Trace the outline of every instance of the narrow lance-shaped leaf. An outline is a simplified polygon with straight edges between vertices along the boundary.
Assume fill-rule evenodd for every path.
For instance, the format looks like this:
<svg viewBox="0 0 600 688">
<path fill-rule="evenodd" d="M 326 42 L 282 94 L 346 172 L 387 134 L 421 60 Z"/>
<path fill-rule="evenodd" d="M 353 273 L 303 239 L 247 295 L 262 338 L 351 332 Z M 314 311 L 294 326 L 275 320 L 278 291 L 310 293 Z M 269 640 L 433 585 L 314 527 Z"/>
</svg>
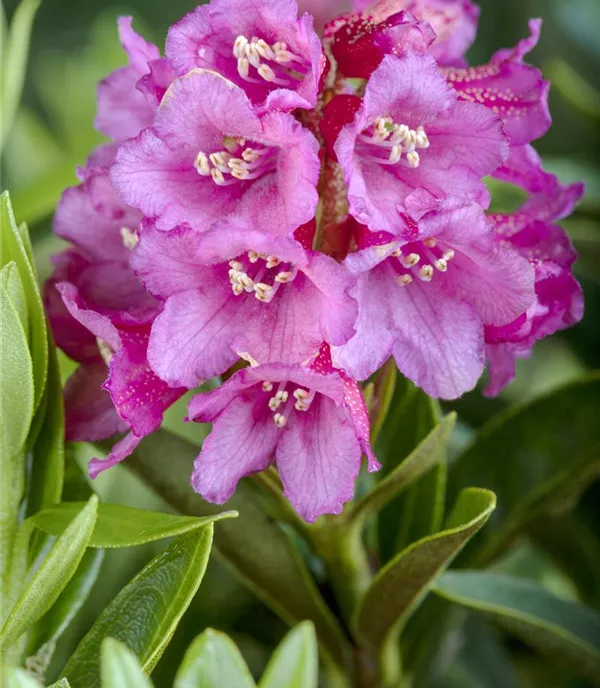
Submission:
<svg viewBox="0 0 600 688">
<path fill-rule="evenodd" d="M 145 673 L 150 673 L 157 663 L 172 637 L 181 618 L 191 602 L 205 573 L 212 541 L 213 528 L 212 524 L 178 537 L 127 584 L 104 610 L 79 645 L 63 671 L 72 688 L 88 688 L 100 682 L 100 653 L 102 642 L 109 637 L 119 640 L 135 653 Z"/>
<path fill-rule="evenodd" d="M 407 490 L 383 508 L 378 518 L 378 530 L 380 557 L 384 563 L 410 543 L 438 530 L 443 520 L 446 472 L 445 458 L 443 455 L 439 462 L 417 480 L 413 482 Z M 376 442 L 376 453 L 384 468 L 378 477 L 383 481 L 415 448 L 437 426 L 440 414 L 438 404 L 404 377 L 398 376 L 390 411 Z"/>
<path fill-rule="evenodd" d="M 303 622 L 290 631 L 276 649 L 267 666 L 259 684 L 259 688 L 278 688 L 284 685 L 288 688 L 317 688 L 318 678 L 318 659 L 316 639 L 313 625 L 309 622 Z"/>
<path fill-rule="evenodd" d="M 58 539 L 42 563 L 31 581 L 16 602 L 3 627 L 0 637 L 0 643 L 4 648 L 8 647 L 16 640 L 52 606 L 73 576 L 83 556 L 94 527 L 97 511 L 98 499 L 94 494 L 87 504 L 81 509 Z"/>
<path fill-rule="evenodd" d="M 187 651 L 176 676 L 173 688 L 240 688 L 255 688 L 256 684 L 240 652 L 234 642 L 224 633 L 212 629 L 208 629 L 197 637 Z"/>
<path fill-rule="evenodd" d="M 204 517 L 190 517 L 150 511 L 113 504 L 100 504 L 98 508 L 98 516 L 88 547 L 104 548 L 129 547 L 183 534 L 221 520 L 236 517 L 237 513 L 233 511 L 224 512 Z M 79 502 L 64 502 L 31 517 L 33 524 L 50 535 L 59 535 L 63 532 L 73 516 L 83 505 Z"/>
<path fill-rule="evenodd" d="M 290 625 L 308 619 L 313 620 L 321 646 L 338 665 L 343 665 L 348 647 L 337 621 L 328 608 L 305 565 L 286 534 L 257 504 L 247 486 L 242 482 L 238 487 L 234 496 L 224 506 L 239 512 L 243 529 L 228 521 L 221 523 L 215 534 L 215 547 L 219 555 L 266 604 Z M 146 439 L 126 463 L 149 484 L 172 506 L 185 514 L 203 516 L 214 514 L 218 508 L 207 503 L 189 488 L 189 478 L 193 461 L 198 451 L 198 447 L 162 429 Z"/>
<path fill-rule="evenodd" d="M 578 603 L 559 598 L 532 581 L 486 571 L 448 571 L 435 583 L 434 592 L 452 602 L 484 614 L 498 623 L 505 629 L 553 660 L 563 663 L 575 673 L 600 686 L 600 615 Z"/>
<path fill-rule="evenodd" d="M 393 629 L 402 627 L 427 594 L 436 578 L 447 568 L 461 549 L 482 527 L 495 507 L 495 495 L 489 491 L 476 488 L 467 488 L 461 494 L 448 520 L 447 529 L 414 543 L 389 562 L 376 576 L 356 609 L 353 621 L 357 634 L 366 642 L 375 648 L 380 648 Z"/>
<path fill-rule="evenodd" d="M 503 508 L 490 518 L 490 524 L 479 540 L 477 553 L 468 548 L 461 560 L 472 566 L 484 565 L 500 551 L 512 537 L 534 519 L 559 506 L 563 509 L 571 504 L 600 469 L 600 373 L 594 373 L 521 407 L 513 409 L 495 418 L 482 428 L 474 442 L 452 466 L 449 484 L 449 495 L 456 495 L 463 484 L 475 484 L 495 491 Z"/>
<path fill-rule="evenodd" d="M 101 662 L 102 688 L 151 688 L 152 684 L 145 675 L 135 655 L 123 644 L 111 638 L 106 638 L 102 644 L 101 651 Z"/>
<path fill-rule="evenodd" d="M 456 415 L 452 413 L 445 417 L 426 437 L 392 472 L 387 475 L 367 494 L 350 509 L 347 515 L 349 519 L 361 522 L 378 511 L 403 490 L 435 466 L 444 455 L 454 427 Z"/>
<path fill-rule="evenodd" d="M 16 224 L 12 209 L 8 192 L 3 192 L 0 197 L 1 251 L 2 265 L 11 260 L 15 262 L 22 282 L 27 305 L 29 329 L 25 334 L 31 354 L 34 385 L 34 411 L 38 406 L 44 394 L 48 361 L 47 329 L 44 310 L 35 272 L 29 254 L 29 241 L 24 242 L 22 233 Z"/>
</svg>

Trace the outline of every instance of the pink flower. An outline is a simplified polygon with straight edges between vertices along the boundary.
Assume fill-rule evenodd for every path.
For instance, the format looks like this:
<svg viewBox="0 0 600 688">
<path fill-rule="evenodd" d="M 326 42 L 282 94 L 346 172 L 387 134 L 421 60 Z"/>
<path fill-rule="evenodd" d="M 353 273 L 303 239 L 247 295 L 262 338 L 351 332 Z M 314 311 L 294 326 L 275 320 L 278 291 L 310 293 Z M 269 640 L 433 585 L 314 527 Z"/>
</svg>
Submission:
<svg viewBox="0 0 600 688">
<path fill-rule="evenodd" d="M 507 147 L 500 119 L 479 104 L 459 102 L 454 92 L 446 83 L 432 57 L 408 53 L 402 57 L 386 56 L 367 84 L 363 101 L 352 121 L 337 132 L 330 122 L 335 121 L 338 98 L 331 101 L 325 113 L 323 132 L 329 144 L 334 141 L 333 148 L 345 175 L 350 213 L 371 230 L 399 234 L 406 225 L 401 215 L 407 211 L 408 198 L 415 190 L 425 190 L 437 198 L 466 194 L 483 203 L 487 203 L 487 192 L 480 177 L 494 171 L 506 156 Z M 344 124 L 343 118 L 348 116 L 348 108 L 345 104 L 337 128 Z"/>
<path fill-rule="evenodd" d="M 464 69 L 449 69 L 445 70 L 448 81 L 456 91 L 459 99 L 484 105 L 500 117 L 504 123 L 504 128 L 512 147 L 524 145 L 540 137 L 550 128 L 551 120 L 547 103 L 549 83 L 543 79 L 540 70 L 523 63 L 523 57 L 534 48 L 538 40 L 541 26 L 541 20 L 532 20 L 529 24 L 531 35 L 519 42 L 515 48 L 501 50 L 496 53 L 488 64 Z"/>
<path fill-rule="evenodd" d="M 108 148 L 98 150 L 81 174 L 85 181 L 81 185 L 66 190 L 59 204 L 55 220 L 55 232 L 75 245 L 56 258 L 56 272 L 46 286 L 46 305 L 57 345 L 81 365 L 67 383 L 65 391 L 67 438 L 72 441 L 90 441 L 104 439 L 129 428 L 131 433 L 117 444 L 105 462 L 94 461 L 90 466 L 92 476 L 124 458 L 140 439 L 160 427 L 163 412 L 187 390 L 171 389 L 150 370 L 146 356 L 148 337 L 159 304 L 142 286 L 133 273 L 129 261 L 140 217 L 136 211 L 121 204 L 110 184 L 107 168 L 100 167 L 97 161 L 105 159 Z"/>
<path fill-rule="evenodd" d="M 232 215 L 264 230 L 286 235 L 313 217 L 318 199 L 316 185 L 319 175 L 318 144 L 315 138 L 290 115 L 279 112 L 257 115 L 244 92 L 232 83 L 212 72 L 197 70 L 171 84 L 158 111 L 152 128 L 146 129 L 135 139 L 126 142 L 120 147 L 112 173 L 112 179 L 126 202 L 154 220 L 158 229 L 165 230 L 185 224 L 199 231 L 206 231 L 218 219 Z"/>
<path fill-rule="evenodd" d="M 169 30 L 166 45 L 166 55 L 178 75 L 183 75 L 196 68 L 202 68 L 214 71 L 243 88 L 253 105 L 262 106 L 268 110 L 290 110 L 296 108 L 313 108 L 316 102 L 320 78 L 325 64 L 320 41 L 313 29 L 313 18 L 307 14 L 298 19 L 298 8 L 295 0 L 260 0 L 250 3 L 245 0 L 211 0 L 209 4 L 199 6 Z"/>
<path fill-rule="evenodd" d="M 198 380 L 220 375 L 238 360 L 239 356 L 258 362 L 299 363 L 312 359 L 318 352 L 323 341 L 342 345 L 353 335 L 357 309 L 355 301 L 347 293 L 355 280 L 339 263 L 320 253 L 305 249 L 294 239 L 261 233 L 240 223 L 220 223 L 205 235 L 181 228 L 165 233 L 146 227 L 134 252 L 133 263 L 135 270 L 148 289 L 157 297 L 165 300 L 164 308 L 153 325 L 148 354 L 151 365 L 158 375 L 172 385 L 195 386 Z"/>
<path fill-rule="evenodd" d="M 358 384 L 333 367 L 327 347 L 323 347 L 320 356 L 309 366 L 272 364 L 244 369 L 238 372 L 218 390 L 194 397 L 190 402 L 189 415 L 192 420 L 214 423 L 213 428 L 195 462 L 191 485 L 208 501 L 221 504 L 231 497 L 239 480 L 243 477 L 263 470 L 273 463 L 277 466 L 286 496 L 304 519 L 313 522 L 320 514 L 341 513 L 344 503 L 353 498 L 354 482 L 359 472 L 362 452 L 366 455 L 370 471 L 378 470 L 379 466 L 369 445 L 369 420 Z"/>
<path fill-rule="evenodd" d="M 393 354 L 401 372 L 433 397 L 455 398 L 472 389 L 483 372 L 484 362 L 484 324 L 502 325 L 509 323 L 526 311 L 534 301 L 533 268 L 517 252 L 497 242 L 493 227 L 487 220 L 481 208 L 466 199 L 454 198 L 438 202 L 435 208 L 418 215 L 418 223 L 412 222 L 415 233 L 413 240 L 364 233 L 359 239 L 359 251 L 346 258 L 347 268 L 360 277 L 353 294 L 360 305 L 355 335 L 345 346 L 332 348 L 333 363 L 357 379 L 366 379 Z"/>
<path fill-rule="evenodd" d="M 115 141 L 120 142 L 137 135 L 141 130 L 151 125 L 154 117 L 156 105 L 152 106 L 142 91 L 137 88 L 138 82 L 143 78 L 149 78 L 154 65 L 160 58 L 159 48 L 147 42 L 132 29 L 132 17 L 120 17 L 118 21 L 119 36 L 123 47 L 129 58 L 129 64 L 116 70 L 99 83 L 98 90 L 98 109 L 94 125 L 99 131 Z"/>
<path fill-rule="evenodd" d="M 577 256 L 565 231 L 553 222 L 570 214 L 583 193 L 583 184 L 564 186 L 557 183 L 552 195 L 538 194 L 526 202 L 520 210 L 511 215 L 491 215 L 500 241 L 509 244 L 532 264 L 535 270 L 535 301 L 524 315 L 504 327 L 486 326 L 486 354 L 488 359 L 490 380 L 484 393 L 490 396 L 496 395 L 514 378 L 516 358 L 528 358 L 536 341 L 575 324 L 583 318 L 583 298 L 581 287 L 572 275 L 571 268 Z"/>
<path fill-rule="evenodd" d="M 326 29 L 326 35 L 331 41 L 331 49 L 341 71 L 346 77 L 369 78 L 386 54 L 401 55 L 408 47 L 419 52 L 429 51 L 440 65 L 463 66 L 463 57 L 475 37 L 479 10 L 468 0 L 380 0 L 374 3 L 361 3 L 367 7 L 363 11 L 339 17 L 331 22 Z"/>
</svg>

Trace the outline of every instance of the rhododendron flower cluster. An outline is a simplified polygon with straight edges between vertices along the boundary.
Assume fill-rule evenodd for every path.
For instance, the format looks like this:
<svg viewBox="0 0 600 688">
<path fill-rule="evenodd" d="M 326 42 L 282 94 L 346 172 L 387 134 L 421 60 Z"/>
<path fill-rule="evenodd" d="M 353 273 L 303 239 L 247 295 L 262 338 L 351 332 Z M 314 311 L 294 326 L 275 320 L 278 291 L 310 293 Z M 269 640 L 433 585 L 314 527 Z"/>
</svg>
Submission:
<svg viewBox="0 0 600 688">
<path fill-rule="evenodd" d="M 469 66 L 464 55 L 475 37 L 479 10 L 468 0 L 393 0 L 304 3 L 293 0 L 214 0 L 198 7 L 169 29 L 164 56 L 133 30 L 131 17 L 119 19 L 119 33 L 129 63 L 100 82 L 96 127 L 109 138 L 78 172 L 81 184 L 65 191 L 56 213 L 55 232 L 73 245 L 56 259 L 56 270 L 47 287 L 47 302 L 57 344 L 80 365 L 66 387 L 68 438 L 98 441 L 126 431 L 107 458 L 91 462 L 92 476 L 127 457 L 143 437 L 160 427 L 164 411 L 188 391 L 215 377 L 223 379 L 219 389 L 192 397 L 188 420 L 214 423 L 193 468 L 192 485 L 205 499 L 223 504 L 242 477 L 276 464 L 285 494 L 302 517 L 310 521 L 325 513 L 339 513 L 352 494 L 363 455 L 371 472 L 380 468 L 369 444 L 369 419 L 360 386 L 392 356 L 402 374 L 433 396 L 451 400 L 472 389 L 489 365 L 488 393 L 496 394 L 514 377 L 515 359 L 529 355 L 536 341 L 578 321 L 582 315 L 582 291 L 570 272 L 575 253 L 556 221 L 571 212 L 582 192 L 581 185 L 565 186 L 544 170 L 531 144 L 549 128 L 548 83 L 523 59 L 537 42 L 541 22 L 530 22 L 530 35 L 512 49 L 499 50 L 486 65 Z M 492 176 L 520 187 L 529 198 L 515 214 L 490 214 L 490 196 L 484 178 Z"/>
</svg>

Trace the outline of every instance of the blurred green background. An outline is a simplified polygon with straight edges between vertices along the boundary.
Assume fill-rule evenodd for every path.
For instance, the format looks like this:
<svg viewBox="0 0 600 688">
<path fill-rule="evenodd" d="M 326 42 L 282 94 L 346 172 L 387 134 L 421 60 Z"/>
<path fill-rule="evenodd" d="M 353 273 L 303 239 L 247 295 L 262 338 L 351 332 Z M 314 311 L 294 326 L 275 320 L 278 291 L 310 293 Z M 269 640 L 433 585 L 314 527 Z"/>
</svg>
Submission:
<svg viewBox="0 0 600 688">
<path fill-rule="evenodd" d="M 541 43 L 529 57 L 552 82 L 550 104 L 555 126 L 536 145 L 548 168 L 565 181 L 585 180 L 588 192 L 574 216 L 563 223 L 581 252 L 576 271 L 586 291 L 586 317 L 580 325 L 537 346 L 533 360 L 521 362 L 518 380 L 497 400 L 485 400 L 477 390 L 455 404 L 463 420 L 455 442 L 466 443 L 473 430 L 506 404 L 523 401 L 576 377 L 585 370 L 600 367 L 600 80 L 600 0 L 481 0 L 480 32 L 469 57 L 472 64 L 485 62 L 497 48 L 510 46 L 527 34 L 527 18 L 540 16 L 544 21 Z M 134 14 L 136 29 L 162 47 L 167 27 L 195 6 L 184 0 L 131 0 L 124 5 L 101 0 L 44 0 L 35 21 L 24 98 L 2 160 L 2 187 L 11 191 L 16 218 L 29 224 L 39 273 L 45 278 L 50 272 L 49 256 L 61 249 L 61 242 L 51 235 L 51 214 L 63 188 L 76 182 L 74 169 L 103 138 L 93 129 L 96 82 L 125 60 L 117 39 L 115 19 L 120 14 Z M 157 686 L 167 685 L 188 643 L 208 625 L 232 634 L 253 669 L 259 671 L 276 642 L 284 635 L 285 626 L 212 557 L 205 582 L 153 677 Z M 150 546 L 122 551 L 108 551 L 95 590 L 71 632 L 63 637 L 53 664 L 58 668 L 107 602 L 157 550 Z M 125 468 L 119 467 L 99 477 L 96 487 L 104 499 L 134 506 L 168 509 Z M 506 565 L 519 574 L 535 577 L 565 596 L 574 594 L 568 581 L 533 548 L 526 546 Z M 600 490 L 596 484 L 587 491 L 578 515 L 600 533 L 600 517 L 595 506 L 600 501 Z M 169 412 L 169 426 L 201 441 L 205 428 L 184 426 L 177 420 L 184 415 L 182 403 Z M 535 685 L 564 686 L 563 679 L 554 671 Z M 18 0 L 7 0 L 3 5 L 9 22 Z M 86 449 L 79 449 L 83 462 Z"/>
</svg>

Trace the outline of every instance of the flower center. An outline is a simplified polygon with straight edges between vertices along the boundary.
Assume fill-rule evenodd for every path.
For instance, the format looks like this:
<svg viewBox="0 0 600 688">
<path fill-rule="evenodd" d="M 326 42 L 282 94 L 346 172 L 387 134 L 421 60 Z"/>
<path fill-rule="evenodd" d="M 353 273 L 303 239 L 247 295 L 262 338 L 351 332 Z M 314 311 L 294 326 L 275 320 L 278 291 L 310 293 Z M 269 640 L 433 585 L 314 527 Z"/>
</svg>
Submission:
<svg viewBox="0 0 600 688">
<path fill-rule="evenodd" d="M 262 84 L 266 82 L 285 87 L 294 86 L 305 77 L 309 67 L 308 63 L 304 58 L 289 51 L 286 43 L 278 41 L 270 46 L 265 40 L 253 36 L 249 41 L 245 36 L 241 35 L 236 38 L 233 47 L 233 54 L 237 59 L 238 74 L 248 83 Z M 251 76 L 251 66 L 254 72 L 258 76 Z"/>
<path fill-rule="evenodd" d="M 418 126 L 416 130 L 410 128 L 405 124 L 395 123 L 393 119 L 388 116 L 377 117 L 372 125 L 363 131 L 359 136 L 364 152 L 368 158 L 385 165 L 397 165 L 404 158 L 409 167 L 414 168 L 420 167 L 420 156 L 417 149 L 425 149 L 429 147 L 430 143 L 423 126 Z"/>
<path fill-rule="evenodd" d="M 225 149 L 208 154 L 203 151 L 199 151 L 194 161 L 194 166 L 200 176 L 211 177 L 213 182 L 219 186 L 227 186 L 241 182 L 254 180 L 273 170 L 275 166 L 276 149 L 260 145 L 253 147 L 246 146 L 246 141 L 243 137 L 237 138 L 225 137 L 223 141 Z"/>
<path fill-rule="evenodd" d="M 291 383 L 284 381 L 279 383 L 274 395 L 269 398 L 268 404 L 269 408 L 273 413 L 273 420 L 278 427 L 283 428 L 287 423 L 290 416 L 294 409 L 300 412 L 305 412 L 309 410 L 315 397 L 316 392 L 302 387 L 297 387 L 292 391 L 291 397 L 287 388 Z M 273 383 L 269 381 L 263 381 L 262 386 L 263 392 L 269 393 L 273 391 L 274 387 Z"/>
<path fill-rule="evenodd" d="M 455 251 L 451 249 L 442 249 L 436 238 L 431 237 L 418 242 L 413 242 L 393 251 L 390 257 L 393 261 L 393 266 L 398 274 L 397 281 L 402 286 L 407 286 L 416 278 L 424 282 L 431 282 L 436 272 L 445 273 L 448 269 L 450 261 L 455 257 Z"/>
<path fill-rule="evenodd" d="M 260 253 L 250 250 L 246 256 L 240 256 L 236 259 L 229 261 L 229 278 L 233 292 L 237 296 L 245 293 L 254 293 L 256 299 L 264 303 L 270 303 L 273 299 L 282 285 L 293 281 L 297 275 L 298 271 L 296 267 L 289 263 L 282 263 L 277 257 Z"/>
</svg>

